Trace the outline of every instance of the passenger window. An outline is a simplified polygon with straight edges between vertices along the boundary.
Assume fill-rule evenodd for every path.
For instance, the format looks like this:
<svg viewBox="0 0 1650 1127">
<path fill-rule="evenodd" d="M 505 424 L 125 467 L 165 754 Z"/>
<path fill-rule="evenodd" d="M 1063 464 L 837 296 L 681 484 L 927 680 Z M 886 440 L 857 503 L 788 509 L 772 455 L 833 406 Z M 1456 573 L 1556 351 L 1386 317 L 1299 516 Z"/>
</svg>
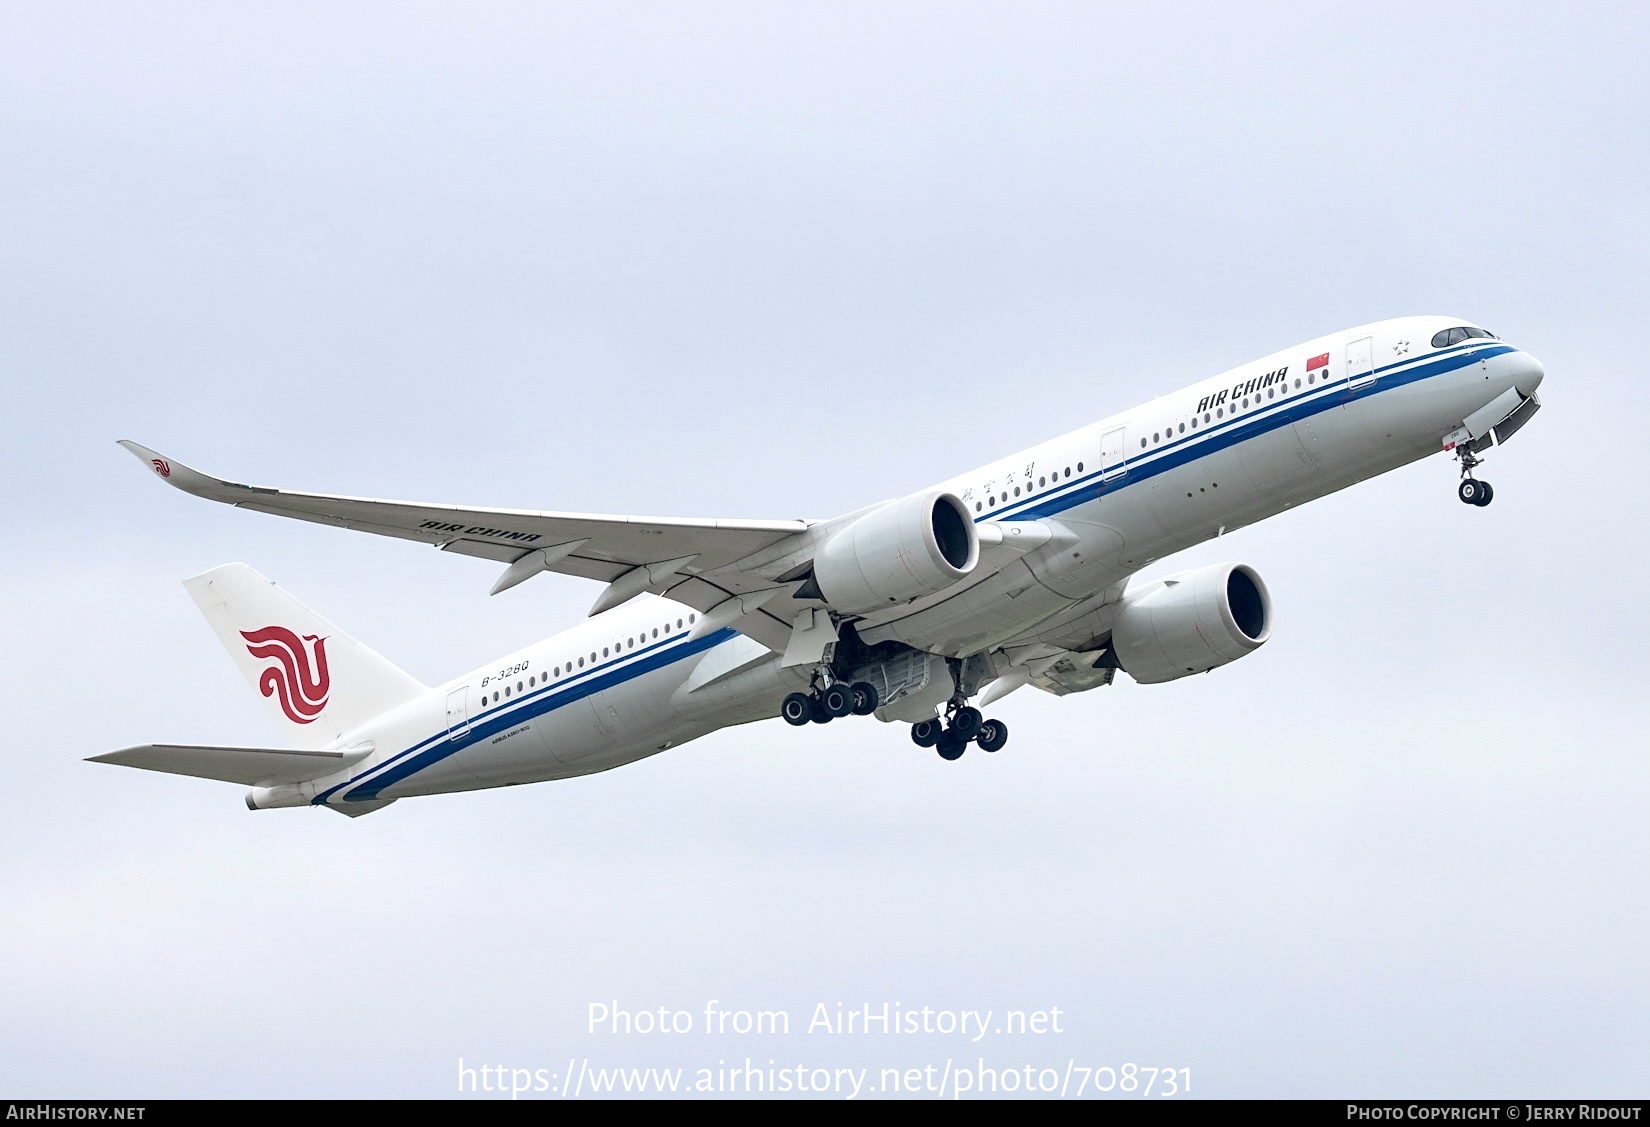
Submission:
<svg viewBox="0 0 1650 1127">
<path fill-rule="evenodd" d="M 690 614 L 688 617 L 688 622 L 691 624 L 696 621 L 696 615 Z"/>
<path fill-rule="evenodd" d="M 1185 433 L 1186 429 L 1186 424 L 1183 422 L 1178 425 L 1178 433 Z"/>
<path fill-rule="evenodd" d="M 495 691 L 492 695 L 492 703 L 498 703 L 499 699 L 499 694 Z"/>
<path fill-rule="evenodd" d="M 1298 389 L 1302 386 L 1302 381 L 1297 377 L 1294 382 L 1294 386 Z"/>
<path fill-rule="evenodd" d="M 1038 483 L 1038 487 L 1041 488 L 1045 486 L 1046 482 L 1046 478 L 1040 476 Z"/>
<path fill-rule="evenodd" d="M 1078 462 L 1076 468 L 1079 473 L 1083 472 L 1084 466 L 1083 462 Z"/>
<path fill-rule="evenodd" d="M 980 512 L 983 508 L 983 503 L 976 502 L 975 508 L 976 512 Z"/>
<path fill-rule="evenodd" d="M 1143 436 L 1140 440 L 1140 444 L 1141 448 L 1145 448 L 1147 445 L 1147 439 Z"/>
<path fill-rule="evenodd" d="M 1013 490 L 1013 496 L 1017 497 L 1021 494 L 1021 487 L 1017 486 Z"/>
<path fill-rule="evenodd" d="M 654 628 L 652 631 L 652 637 L 657 638 L 659 634 L 658 628 Z"/>
</svg>

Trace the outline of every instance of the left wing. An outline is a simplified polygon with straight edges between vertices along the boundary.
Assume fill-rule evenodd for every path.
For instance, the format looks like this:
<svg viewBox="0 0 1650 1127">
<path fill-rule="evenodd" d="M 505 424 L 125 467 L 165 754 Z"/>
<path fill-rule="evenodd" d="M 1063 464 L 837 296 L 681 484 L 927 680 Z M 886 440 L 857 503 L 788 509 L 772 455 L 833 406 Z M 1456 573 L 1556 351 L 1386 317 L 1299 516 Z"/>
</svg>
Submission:
<svg viewBox="0 0 1650 1127">
<path fill-rule="evenodd" d="M 636 517 L 458 506 L 349 497 L 245 485 L 209 476 L 132 441 L 119 443 L 167 483 L 193 495 L 255 511 L 430 544 L 447 551 L 490 559 L 510 565 L 494 586 L 495 594 L 546 570 L 609 583 L 590 613 L 603 611 L 645 591 L 666 595 L 707 611 L 733 597 L 773 589 L 776 581 L 727 567 L 808 531 L 812 522 Z M 790 621 L 770 613 L 752 613 L 772 623 L 734 623 L 766 646 L 789 636 Z"/>
</svg>

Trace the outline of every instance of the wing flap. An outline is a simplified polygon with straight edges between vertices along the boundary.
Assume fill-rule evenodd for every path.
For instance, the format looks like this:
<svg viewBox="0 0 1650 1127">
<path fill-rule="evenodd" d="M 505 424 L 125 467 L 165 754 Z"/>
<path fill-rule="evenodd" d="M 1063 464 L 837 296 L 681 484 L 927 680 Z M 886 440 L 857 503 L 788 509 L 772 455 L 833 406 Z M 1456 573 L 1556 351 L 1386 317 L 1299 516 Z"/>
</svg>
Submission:
<svg viewBox="0 0 1650 1127">
<path fill-rule="evenodd" d="M 136 746 L 88 758 L 88 762 L 104 763 L 254 786 L 268 786 L 306 781 L 326 776 L 363 758 L 373 750 L 370 745 L 342 751 L 309 751 L 199 745 L 161 745 Z"/>
</svg>

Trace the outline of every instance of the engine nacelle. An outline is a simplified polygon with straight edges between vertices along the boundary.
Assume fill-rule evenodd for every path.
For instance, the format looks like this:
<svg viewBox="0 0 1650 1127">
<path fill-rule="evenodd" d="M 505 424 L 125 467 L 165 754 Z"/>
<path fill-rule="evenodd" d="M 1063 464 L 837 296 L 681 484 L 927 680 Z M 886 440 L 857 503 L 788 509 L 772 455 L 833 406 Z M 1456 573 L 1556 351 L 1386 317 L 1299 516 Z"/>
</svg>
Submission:
<svg viewBox="0 0 1650 1127">
<path fill-rule="evenodd" d="M 839 612 L 861 614 L 909 601 L 943 590 L 967 576 L 977 564 L 980 552 L 978 535 L 965 505 L 956 496 L 938 490 L 899 499 L 858 519 L 829 538 L 814 559 L 814 579 L 825 599 Z"/>
<path fill-rule="evenodd" d="M 1223 563 L 1171 576 L 1137 593 L 1129 592 L 1112 629 L 1112 644 L 1121 667 L 1140 683 L 1161 683 L 1222 666 L 1258 649 L 1269 639 L 1273 623 L 1270 596 L 1260 576 L 1246 564 Z"/>
</svg>

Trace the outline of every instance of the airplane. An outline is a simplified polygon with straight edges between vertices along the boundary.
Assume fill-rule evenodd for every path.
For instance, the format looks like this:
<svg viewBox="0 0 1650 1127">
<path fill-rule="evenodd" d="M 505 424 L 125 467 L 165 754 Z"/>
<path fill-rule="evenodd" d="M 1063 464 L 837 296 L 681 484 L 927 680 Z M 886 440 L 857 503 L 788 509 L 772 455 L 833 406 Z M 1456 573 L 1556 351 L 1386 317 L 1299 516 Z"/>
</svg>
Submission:
<svg viewBox="0 0 1650 1127">
<path fill-rule="evenodd" d="M 730 726 L 777 717 L 797 726 L 867 715 L 909 725 L 911 740 L 946 760 L 1006 746 L 1008 726 L 981 711 L 1027 684 L 1060 697 L 1111 685 L 1118 670 L 1147 685 L 1203 673 L 1255 652 L 1273 633 L 1272 596 L 1255 568 L 1229 561 L 1139 582 L 1139 571 L 1177 552 L 1441 451 L 1459 462 L 1458 498 L 1480 508 L 1494 493 L 1473 471 L 1540 409 L 1541 362 L 1481 327 L 1453 316 L 1413 316 L 1368 324 L 1296 345 L 911 494 L 825 520 L 725 520 L 614 516 L 385 501 L 243 485 L 211 477 L 130 440 L 120 443 L 167 483 L 195 496 L 260 512 L 409 540 L 503 564 L 493 596 L 548 571 L 605 583 L 584 623 L 438 686 L 424 685 L 244 564 L 224 564 L 184 583 L 286 737 L 286 749 L 149 744 L 91 757 L 93 761 L 243 784 L 251 810 L 317 806 L 358 817 L 405 797 L 541 782 L 611 770 Z"/>
</svg>

